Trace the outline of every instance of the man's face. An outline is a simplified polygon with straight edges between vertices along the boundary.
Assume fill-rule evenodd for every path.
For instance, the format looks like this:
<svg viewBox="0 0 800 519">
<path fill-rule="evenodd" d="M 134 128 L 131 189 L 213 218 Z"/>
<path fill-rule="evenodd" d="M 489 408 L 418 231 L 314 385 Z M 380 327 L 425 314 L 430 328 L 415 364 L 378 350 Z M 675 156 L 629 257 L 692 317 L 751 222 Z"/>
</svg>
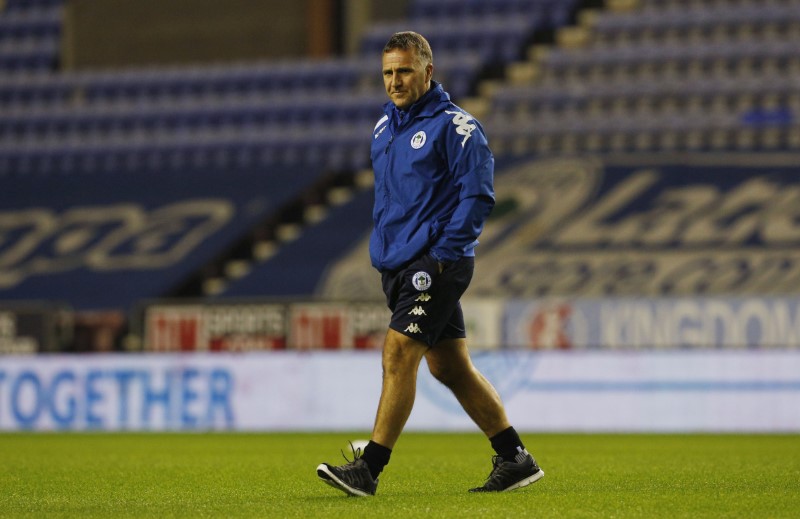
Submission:
<svg viewBox="0 0 800 519">
<path fill-rule="evenodd" d="M 383 79 L 386 91 L 391 101 L 401 110 L 406 110 L 428 91 L 433 69 L 432 63 L 425 65 L 418 57 L 415 50 L 393 49 L 383 54 L 382 61 Z"/>
</svg>

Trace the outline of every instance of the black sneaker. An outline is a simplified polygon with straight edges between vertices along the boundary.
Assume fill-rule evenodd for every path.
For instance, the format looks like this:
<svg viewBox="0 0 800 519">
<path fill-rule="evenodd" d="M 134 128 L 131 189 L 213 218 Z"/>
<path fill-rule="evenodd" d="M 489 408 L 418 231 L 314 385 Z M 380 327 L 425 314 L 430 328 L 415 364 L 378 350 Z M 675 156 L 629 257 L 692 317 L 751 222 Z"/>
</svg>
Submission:
<svg viewBox="0 0 800 519">
<path fill-rule="evenodd" d="M 327 484 L 346 493 L 351 496 L 362 496 L 375 495 L 378 483 L 378 478 L 373 480 L 367 463 L 361 457 L 361 448 L 357 449 L 353 448 L 353 453 L 354 459 L 351 461 L 342 453 L 348 463 L 340 466 L 332 466 L 326 463 L 320 464 L 317 468 L 317 474 L 320 479 Z"/>
<path fill-rule="evenodd" d="M 514 461 L 505 461 L 499 456 L 493 456 L 492 460 L 493 468 L 484 486 L 470 489 L 470 492 L 501 492 L 513 490 L 523 487 L 535 482 L 544 476 L 544 472 L 538 465 L 534 459 L 527 451 L 522 451 Z"/>
</svg>

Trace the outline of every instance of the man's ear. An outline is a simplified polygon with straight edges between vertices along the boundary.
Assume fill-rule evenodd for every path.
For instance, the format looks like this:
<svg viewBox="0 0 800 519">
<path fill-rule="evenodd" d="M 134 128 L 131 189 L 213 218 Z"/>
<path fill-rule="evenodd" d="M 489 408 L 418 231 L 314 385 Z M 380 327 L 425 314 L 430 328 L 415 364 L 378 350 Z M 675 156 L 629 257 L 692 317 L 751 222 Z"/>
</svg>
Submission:
<svg viewBox="0 0 800 519">
<path fill-rule="evenodd" d="M 432 78 L 433 68 L 434 68 L 432 63 L 429 63 L 426 67 L 426 82 L 429 82 Z"/>
</svg>

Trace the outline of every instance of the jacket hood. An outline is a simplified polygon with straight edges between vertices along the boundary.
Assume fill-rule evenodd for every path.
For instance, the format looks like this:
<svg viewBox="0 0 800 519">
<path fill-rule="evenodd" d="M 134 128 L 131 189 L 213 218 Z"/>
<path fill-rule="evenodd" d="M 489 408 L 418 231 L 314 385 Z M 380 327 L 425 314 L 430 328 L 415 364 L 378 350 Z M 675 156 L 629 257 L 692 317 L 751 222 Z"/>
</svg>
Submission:
<svg viewBox="0 0 800 519">
<path fill-rule="evenodd" d="M 397 108 L 395 104 L 391 101 L 386 102 L 383 107 L 385 112 L 391 120 L 397 121 L 401 113 L 406 115 L 406 120 L 410 120 L 419 116 L 431 116 L 445 108 L 450 102 L 450 97 L 439 82 L 432 80 L 430 89 L 405 112 Z"/>
</svg>

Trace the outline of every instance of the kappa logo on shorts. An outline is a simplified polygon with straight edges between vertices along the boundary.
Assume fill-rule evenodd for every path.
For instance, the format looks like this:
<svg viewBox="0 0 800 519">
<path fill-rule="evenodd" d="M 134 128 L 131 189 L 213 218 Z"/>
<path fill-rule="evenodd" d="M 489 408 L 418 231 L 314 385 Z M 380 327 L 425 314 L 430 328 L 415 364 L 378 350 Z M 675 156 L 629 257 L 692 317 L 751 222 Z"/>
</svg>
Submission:
<svg viewBox="0 0 800 519">
<path fill-rule="evenodd" d="M 413 286 L 419 291 L 425 291 L 429 289 L 432 285 L 432 281 L 431 277 L 427 272 L 423 271 L 419 271 L 413 275 L 412 282 Z"/>
<path fill-rule="evenodd" d="M 410 333 L 414 333 L 418 334 L 423 332 L 422 331 L 417 323 L 412 323 L 406 327 L 404 331 Z"/>
<path fill-rule="evenodd" d="M 427 302 L 432 299 L 430 295 L 426 293 L 422 293 L 414 300 L 416 301 Z"/>
<path fill-rule="evenodd" d="M 423 310 L 421 306 L 414 306 L 408 313 L 408 314 L 412 314 L 417 316 L 426 315 L 428 315 L 427 314 L 424 309 Z"/>
</svg>

